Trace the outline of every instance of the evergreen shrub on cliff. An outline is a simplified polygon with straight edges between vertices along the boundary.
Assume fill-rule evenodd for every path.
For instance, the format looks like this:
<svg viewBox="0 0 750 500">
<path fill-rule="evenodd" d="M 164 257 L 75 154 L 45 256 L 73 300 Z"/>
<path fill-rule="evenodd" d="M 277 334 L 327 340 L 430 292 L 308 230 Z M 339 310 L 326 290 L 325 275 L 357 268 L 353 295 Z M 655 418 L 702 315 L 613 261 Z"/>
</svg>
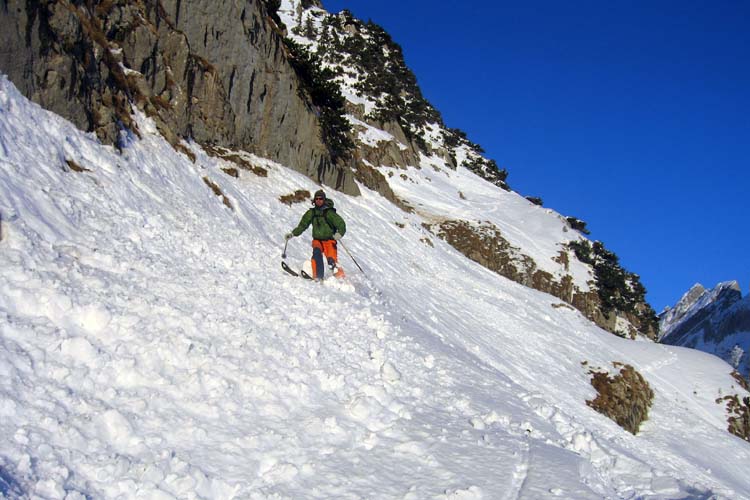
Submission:
<svg viewBox="0 0 750 500">
<path fill-rule="evenodd" d="M 322 139 L 328 148 L 333 161 L 348 158 L 355 145 L 350 138 L 352 133 L 351 127 L 345 116 L 345 101 L 338 86 L 334 81 L 335 73 L 330 69 L 323 67 L 316 55 L 311 53 L 299 44 L 288 38 L 284 38 L 284 42 L 290 53 L 290 62 L 301 81 L 303 86 L 318 114 L 322 131 Z"/>
<path fill-rule="evenodd" d="M 603 312 L 607 314 L 613 311 L 620 311 L 632 313 L 641 321 L 643 327 L 640 331 L 645 331 L 649 328 L 658 333 L 658 317 L 646 300 L 646 290 L 640 281 L 640 276 L 629 272 L 621 267 L 618 256 L 605 248 L 603 243 L 598 241 L 592 243 L 586 240 L 572 241 L 568 245 L 574 252 L 579 261 L 591 265 L 594 271 L 597 290 L 601 303 Z"/>
</svg>

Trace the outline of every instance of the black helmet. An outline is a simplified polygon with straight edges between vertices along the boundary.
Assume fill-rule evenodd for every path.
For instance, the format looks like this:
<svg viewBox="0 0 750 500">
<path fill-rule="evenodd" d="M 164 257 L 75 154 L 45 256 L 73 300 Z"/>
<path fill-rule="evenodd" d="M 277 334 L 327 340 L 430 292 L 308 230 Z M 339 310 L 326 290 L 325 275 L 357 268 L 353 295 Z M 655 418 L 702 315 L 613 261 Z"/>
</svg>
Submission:
<svg viewBox="0 0 750 500">
<path fill-rule="evenodd" d="M 326 195 L 324 191 L 322 190 L 317 190 L 314 195 L 314 199 L 320 198 L 325 200 L 326 199 Z"/>
</svg>

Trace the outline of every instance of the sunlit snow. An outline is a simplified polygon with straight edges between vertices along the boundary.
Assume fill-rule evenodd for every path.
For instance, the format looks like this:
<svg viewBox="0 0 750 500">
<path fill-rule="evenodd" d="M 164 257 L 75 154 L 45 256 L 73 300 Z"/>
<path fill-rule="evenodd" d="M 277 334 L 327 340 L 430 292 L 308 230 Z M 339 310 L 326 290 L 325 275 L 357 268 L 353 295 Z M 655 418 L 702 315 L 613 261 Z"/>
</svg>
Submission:
<svg viewBox="0 0 750 500">
<path fill-rule="evenodd" d="M 242 170 L 238 180 L 220 170 L 233 165 L 208 156 L 195 144 L 196 163 L 172 149 L 143 117 L 136 117 L 144 138 L 124 137 L 121 154 L 28 101 L 2 76 L 0 92 L 0 492 L 8 498 L 204 498 L 595 499 L 750 498 L 749 444 L 727 433 L 725 409 L 714 400 L 738 389 L 725 362 L 698 351 L 620 339 L 598 328 L 553 297 L 515 284 L 473 263 L 425 230 L 419 213 L 408 214 L 363 186 L 361 197 L 349 197 L 326 188 L 349 227 L 343 242 L 365 271 L 361 273 L 343 251 L 339 255 L 349 277 L 319 284 L 291 277 L 279 268 L 284 233 L 294 227 L 308 204 L 284 205 L 277 199 L 298 189 L 319 190 L 311 180 L 269 160 L 252 158 L 269 172 L 266 178 Z M 419 182 L 394 181 L 396 191 L 440 215 L 490 219 L 540 259 L 556 251 L 563 225 L 557 215 L 492 186 L 464 170 L 438 172 L 427 166 L 406 173 Z M 648 380 L 657 395 L 649 419 L 636 437 L 585 405 L 594 396 L 588 369 L 613 369 L 612 361 L 630 363 Z M 309 232 L 289 242 L 289 262 L 298 266 L 310 256 Z M 204 176 L 216 183 L 233 205 L 232 211 L 205 185 Z M 67 160 L 87 170 L 72 172 Z"/>
</svg>

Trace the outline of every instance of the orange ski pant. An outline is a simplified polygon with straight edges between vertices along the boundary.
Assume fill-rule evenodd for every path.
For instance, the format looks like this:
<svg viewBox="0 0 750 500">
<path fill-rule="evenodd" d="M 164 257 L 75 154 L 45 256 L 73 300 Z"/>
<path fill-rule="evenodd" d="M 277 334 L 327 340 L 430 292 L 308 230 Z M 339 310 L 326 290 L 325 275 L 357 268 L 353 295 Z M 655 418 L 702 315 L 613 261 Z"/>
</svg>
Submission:
<svg viewBox="0 0 750 500">
<path fill-rule="evenodd" d="M 338 263 L 337 254 L 337 244 L 336 240 L 318 240 L 316 239 L 312 241 L 313 252 L 313 256 L 311 260 L 312 264 L 313 277 L 322 279 L 324 276 L 326 262 L 329 267 L 333 267 L 333 265 Z"/>
</svg>

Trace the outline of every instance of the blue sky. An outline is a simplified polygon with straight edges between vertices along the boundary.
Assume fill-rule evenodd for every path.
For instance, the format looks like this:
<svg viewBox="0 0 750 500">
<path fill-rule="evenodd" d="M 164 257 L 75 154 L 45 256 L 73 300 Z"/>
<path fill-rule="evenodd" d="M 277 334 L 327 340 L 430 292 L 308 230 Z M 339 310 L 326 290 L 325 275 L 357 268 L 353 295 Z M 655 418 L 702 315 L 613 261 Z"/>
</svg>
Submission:
<svg viewBox="0 0 750 500">
<path fill-rule="evenodd" d="M 600 240 L 619 256 L 624 267 L 639 274 L 656 311 L 674 303 L 697 281 L 709 288 L 722 281 L 738 280 L 745 295 L 750 287 L 748 204 L 750 190 L 750 1 L 538 1 L 514 2 L 475 0 L 470 2 L 365 0 L 323 0 L 325 9 L 335 13 L 347 7 L 356 17 L 382 25 L 402 48 L 426 98 L 441 112 L 446 125 L 463 130 L 509 173 L 509 183 L 518 193 L 542 197 L 545 206 L 586 221 L 592 238 Z"/>
</svg>

